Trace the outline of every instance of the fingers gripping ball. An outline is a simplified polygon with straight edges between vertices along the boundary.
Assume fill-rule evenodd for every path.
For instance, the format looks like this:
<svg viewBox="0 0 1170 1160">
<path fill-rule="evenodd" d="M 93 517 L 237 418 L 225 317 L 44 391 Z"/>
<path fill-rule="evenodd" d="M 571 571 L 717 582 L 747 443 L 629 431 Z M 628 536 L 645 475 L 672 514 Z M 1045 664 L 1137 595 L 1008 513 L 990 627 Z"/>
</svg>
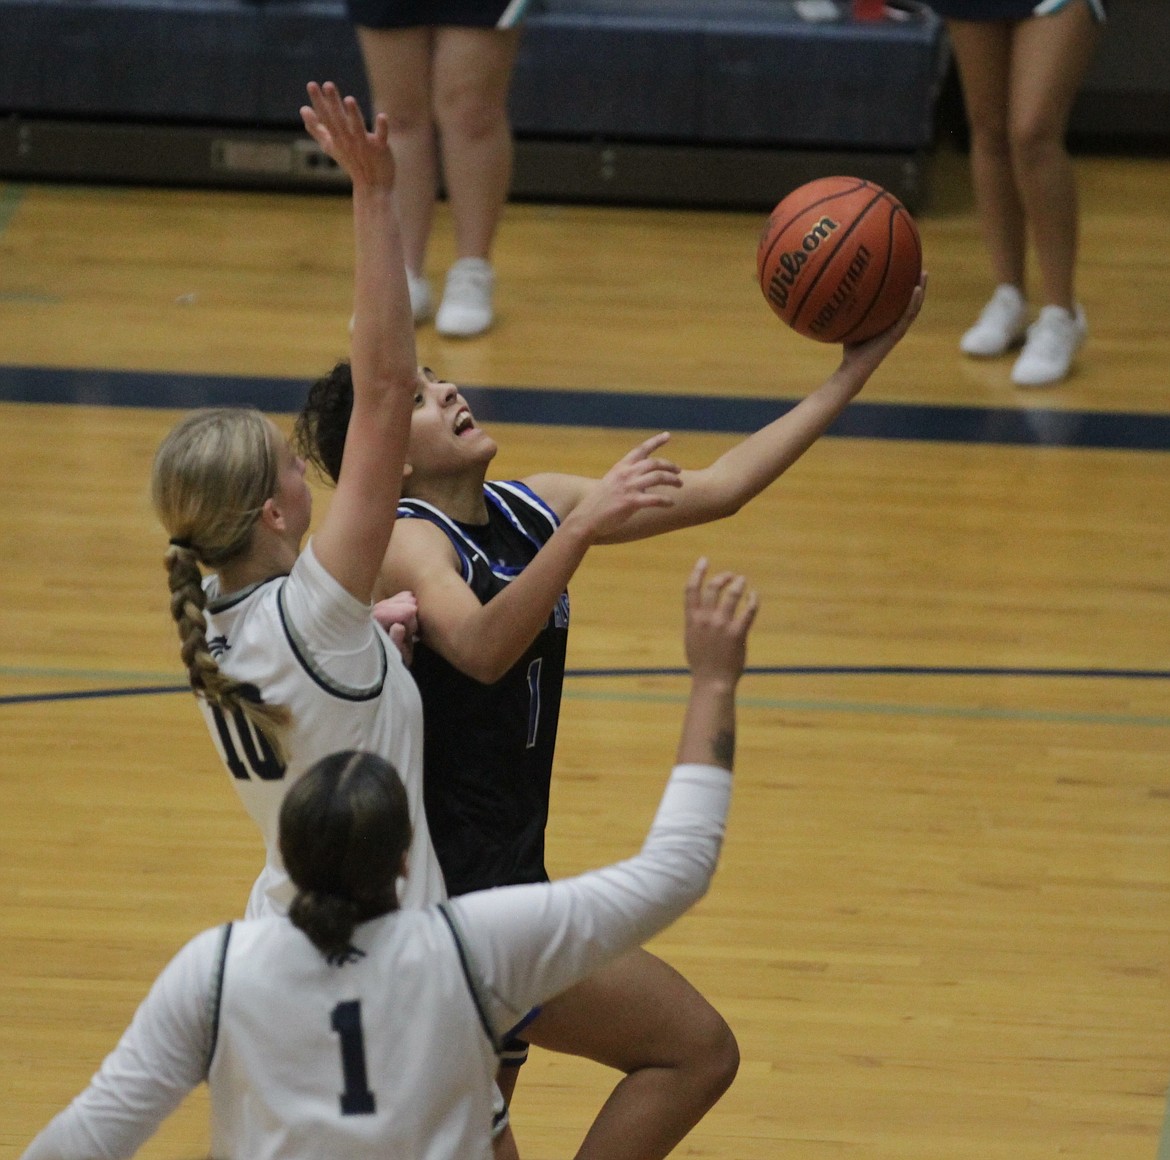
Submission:
<svg viewBox="0 0 1170 1160">
<path fill-rule="evenodd" d="M 825 343 L 861 342 L 888 328 L 902 315 L 918 282 L 922 263 L 921 243 L 917 227 L 905 207 L 890 192 L 864 179 L 838 176 L 819 179 L 797 188 L 775 207 L 764 226 L 757 249 L 757 272 L 763 294 L 774 312 L 798 334 Z"/>
</svg>

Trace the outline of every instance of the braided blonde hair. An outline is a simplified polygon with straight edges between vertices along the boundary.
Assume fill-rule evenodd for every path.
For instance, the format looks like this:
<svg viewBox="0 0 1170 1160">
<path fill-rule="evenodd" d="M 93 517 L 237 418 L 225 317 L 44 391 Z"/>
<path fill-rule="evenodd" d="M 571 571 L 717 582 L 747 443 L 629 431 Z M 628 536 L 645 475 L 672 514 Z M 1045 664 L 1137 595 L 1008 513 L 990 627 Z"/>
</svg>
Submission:
<svg viewBox="0 0 1170 1160">
<path fill-rule="evenodd" d="M 214 570 L 248 551 L 254 528 L 265 503 L 276 491 L 278 468 L 277 435 L 272 425 L 257 409 L 227 407 L 196 411 L 180 422 L 166 437 L 156 453 L 152 473 L 152 499 L 155 511 L 172 541 L 164 559 L 171 596 L 171 614 L 178 628 L 181 656 L 195 695 L 231 712 L 241 711 L 266 739 L 281 762 L 286 758 L 281 736 L 290 719 L 287 707 L 267 704 L 257 697 L 255 689 L 224 674 L 210 651 L 206 635 L 206 599 L 199 562 Z"/>
</svg>

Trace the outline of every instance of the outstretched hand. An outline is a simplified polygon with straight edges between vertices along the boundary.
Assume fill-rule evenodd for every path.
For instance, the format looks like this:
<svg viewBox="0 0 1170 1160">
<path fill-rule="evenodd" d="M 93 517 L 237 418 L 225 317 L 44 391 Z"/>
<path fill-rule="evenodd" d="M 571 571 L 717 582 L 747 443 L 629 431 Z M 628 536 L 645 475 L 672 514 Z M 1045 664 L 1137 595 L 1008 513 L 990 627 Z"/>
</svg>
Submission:
<svg viewBox="0 0 1170 1160">
<path fill-rule="evenodd" d="M 875 336 L 862 342 L 843 344 L 844 363 L 869 364 L 867 369 L 871 371 L 877 367 L 905 335 L 917 317 L 922 307 L 929 275 L 923 272 L 906 308 L 902 315 L 892 326 Z"/>
<path fill-rule="evenodd" d="M 746 663 L 746 641 L 758 609 L 758 595 L 748 590 L 745 576 L 726 571 L 707 577 L 708 561 L 704 558 L 696 563 L 687 581 L 685 592 L 685 651 L 693 678 L 713 680 L 734 685 L 742 674 Z"/>
<path fill-rule="evenodd" d="M 674 498 L 659 489 L 681 487 L 679 465 L 653 454 L 670 439 L 669 433 L 661 433 L 646 440 L 622 457 L 597 483 L 572 514 L 579 520 L 586 521 L 595 541 L 614 534 L 637 512 L 650 507 L 670 507 Z"/>
<path fill-rule="evenodd" d="M 355 186 L 381 186 L 392 188 L 395 178 L 395 163 L 388 144 L 388 123 L 384 114 L 378 113 L 375 119 L 373 132 L 369 132 L 357 100 L 351 96 L 342 97 L 334 84 L 310 82 L 307 89 L 311 105 L 301 107 L 300 112 L 305 128 L 325 153 L 346 171 Z"/>
</svg>

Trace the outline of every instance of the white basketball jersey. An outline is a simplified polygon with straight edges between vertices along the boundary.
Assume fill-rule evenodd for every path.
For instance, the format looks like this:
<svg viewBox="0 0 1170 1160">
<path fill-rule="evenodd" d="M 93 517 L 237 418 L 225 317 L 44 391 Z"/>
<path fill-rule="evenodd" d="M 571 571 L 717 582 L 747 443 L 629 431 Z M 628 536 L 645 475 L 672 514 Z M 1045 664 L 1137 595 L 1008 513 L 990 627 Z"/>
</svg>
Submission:
<svg viewBox="0 0 1170 1160">
<path fill-rule="evenodd" d="M 353 942 L 362 955 L 333 967 L 287 919 L 273 918 L 236 924 L 231 931 L 223 976 L 217 1039 L 208 1076 L 212 1108 L 212 1155 L 260 1160 L 346 1160 L 376 1156 L 414 1160 L 489 1160 L 492 1082 L 497 1065 L 494 1048 L 476 1007 L 447 922 L 437 908 L 402 912 L 361 925 Z"/>
<path fill-rule="evenodd" d="M 677 766 L 646 842 L 634 858 L 572 879 L 475 892 L 432 907 L 395 912 L 358 926 L 347 962 L 332 966 L 286 917 L 271 916 L 202 932 L 167 965 L 90 1085 L 36 1137 L 22 1160 L 92 1160 L 94 1156 L 131 1157 L 199 1081 L 208 1080 L 212 1110 L 212 1156 L 229 1160 L 490 1160 L 496 1050 L 528 1011 L 662 929 L 698 899 L 711 879 L 722 838 L 732 782 L 727 771 L 705 766 Z"/>
<path fill-rule="evenodd" d="M 320 758 L 342 750 L 370 750 L 392 763 L 406 788 L 414 834 L 408 857 L 409 876 L 399 889 L 403 906 L 419 906 L 443 899 L 446 892 L 425 819 L 422 786 L 422 708 L 419 693 L 397 649 L 373 619 L 369 606 L 355 599 L 318 563 L 309 542 L 288 577 L 279 577 L 219 599 L 216 578 L 208 580 L 207 637 L 211 653 L 226 674 L 257 689 L 266 702 L 287 706 L 293 719 L 283 739 L 290 758 L 286 769 L 241 711 L 232 714 L 197 698 L 219 753 L 243 803 L 263 834 L 268 859 L 248 903 L 248 917 L 285 913 L 293 895 L 278 850 L 278 815 L 287 788 Z"/>
</svg>

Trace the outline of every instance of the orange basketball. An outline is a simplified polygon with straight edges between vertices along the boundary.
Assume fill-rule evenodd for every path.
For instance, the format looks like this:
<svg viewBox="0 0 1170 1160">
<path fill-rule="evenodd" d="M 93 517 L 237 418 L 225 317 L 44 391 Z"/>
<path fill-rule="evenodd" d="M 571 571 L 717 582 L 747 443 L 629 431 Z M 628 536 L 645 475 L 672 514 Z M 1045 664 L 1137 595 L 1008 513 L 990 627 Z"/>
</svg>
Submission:
<svg viewBox="0 0 1170 1160">
<path fill-rule="evenodd" d="M 763 293 L 775 314 L 801 335 L 826 343 L 857 342 L 870 338 L 892 325 L 904 311 L 921 274 L 921 242 L 915 222 L 900 201 L 882 187 L 860 178 L 835 176 L 815 180 L 796 189 L 775 206 L 764 227 L 757 248 L 757 272 Z"/>
</svg>

